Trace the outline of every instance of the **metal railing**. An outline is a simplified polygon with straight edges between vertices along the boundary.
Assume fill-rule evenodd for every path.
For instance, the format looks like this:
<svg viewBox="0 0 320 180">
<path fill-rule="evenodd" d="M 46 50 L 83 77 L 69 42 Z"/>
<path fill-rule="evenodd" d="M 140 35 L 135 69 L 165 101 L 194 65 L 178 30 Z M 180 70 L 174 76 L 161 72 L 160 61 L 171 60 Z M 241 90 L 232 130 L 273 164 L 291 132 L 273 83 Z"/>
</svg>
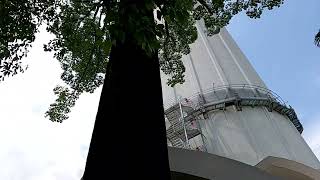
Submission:
<svg viewBox="0 0 320 180">
<path fill-rule="evenodd" d="M 285 101 L 276 93 L 268 88 L 257 85 L 241 84 L 229 84 L 231 85 L 216 86 L 218 87 L 210 88 L 206 89 L 201 92 L 203 93 L 198 92 L 184 99 L 187 99 L 192 102 L 190 103 L 196 103 L 193 101 L 199 97 L 199 96 L 207 94 L 214 92 L 223 90 L 227 90 L 229 88 L 249 89 L 255 91 L 253 90 L 257 90 L 261 92 L 265 95 L 269 96 L 281 104 L 287 107 L 287 101 Z M 164 106 L 164 110 L 166 110 L 175 105 L 178 104 L 174 98 L 167 100 L 166 104 L 162 105 Z M 182 104 L 185 105 L 187 104 L 182 101 Z M 223 99 L 222 97 L 221 100 Z"/>
<path fill-rule="evenodd" d="M 263 106 L 267 107 L 269 111 L 276 111 L 281 114 L 286 115 L 295 126 L 300 133 L 302 134 L 303 128 L 297 117 L 295 111 L 289 106 L 286 103 L 279 95 L 272 91 L 264 87 L 259 86 L 255 85 L 241 84 L 231 84 L 233 85 L 228 85 L 211 88 L 205 90 L 201 93 L 197 93 L 181 101 L 181 104 L 171 101 L 167 102 L 164 106 L 166 116 L 171 118 L 173 120 L 179 117 L 180 112 L 184 107 L 188 111 L 185 120 L 190 120 L 191 118 L 212 110 L 218 110 L 225 109 L 225 107 L 233 105 L 236 106 L 237 110 L 242 110 L 242 106 Z"/>
</svg>

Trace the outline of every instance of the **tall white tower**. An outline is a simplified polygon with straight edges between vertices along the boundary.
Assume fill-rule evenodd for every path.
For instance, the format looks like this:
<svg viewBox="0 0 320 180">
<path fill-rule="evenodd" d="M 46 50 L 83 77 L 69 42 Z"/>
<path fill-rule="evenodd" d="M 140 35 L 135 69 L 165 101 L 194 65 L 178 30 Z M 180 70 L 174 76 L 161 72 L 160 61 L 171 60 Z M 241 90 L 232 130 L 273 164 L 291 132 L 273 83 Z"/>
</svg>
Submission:
<svg viewBox="0 0 320 180">
<path fill-rule="evenodd" d="M 168 145 L 172 146 L 203 151 L 237 160 L 251 165 L 255 165 L 268 156 L 280 157 L 295 161 L 320 170 L 320 163 L 300 134 L 303 130 L 294 110 L 283 102 L 277 94 L 269 90 L 229 34 L 226 29 L 222 29 L 220 33 L 209 38 L 205 32 L 205 28 L 201 23 L 197 23 L 198 39 L 191 46 L 191 53 L 183 57 L 183 62 L 186 68 L 185 81 L 184 85 L 177 85 L 173 88 L 166 85 L 166 76 L 162 74 L 162 82 L 164 103 L 166 118 Z"/>
</svg>

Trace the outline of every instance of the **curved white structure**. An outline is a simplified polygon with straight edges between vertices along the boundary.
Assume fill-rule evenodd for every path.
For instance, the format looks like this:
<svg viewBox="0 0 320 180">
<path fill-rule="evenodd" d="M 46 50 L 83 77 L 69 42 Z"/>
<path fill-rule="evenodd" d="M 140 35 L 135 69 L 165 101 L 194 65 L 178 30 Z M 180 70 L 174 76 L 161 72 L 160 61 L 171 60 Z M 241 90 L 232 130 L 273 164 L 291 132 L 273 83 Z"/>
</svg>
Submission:
<svg viewBox="0 0 320 180">
<path fill-rule="evenodd" d="M 268 156 L 280 157 L 299 162 L 319 170 L 320 164 L 318 160 L 299 133 L 302 132 L 302 127 L 297 118 L 294 110 L 284 104 L 278 96 L 269 90 L 226 30 L 222 29 L 220 33 L 212 37 L 208 37 L 205 33 L 205 29 L 201 24 L 197 24 L 198 32 L 198 38 L 195 43 L 191 45 L 191 54 L 183 57 L 183 62 L 186 67 L 185 82 L 183 85 L 177 85 L 173 88 L 166 86 L 166 76 L 162 74 L 162 81 L 164 104 L 167 120 L 167 136 L 171 146 L 175 146 L 195 149 L 196 147 L 200 150 L 237 160 L 251 165 L 255 165 Z M 184 121 L 179 121 L 182 112 L 184 115 Z M 186 142 L 190 144 L 186 147 Z"/>
</svg>

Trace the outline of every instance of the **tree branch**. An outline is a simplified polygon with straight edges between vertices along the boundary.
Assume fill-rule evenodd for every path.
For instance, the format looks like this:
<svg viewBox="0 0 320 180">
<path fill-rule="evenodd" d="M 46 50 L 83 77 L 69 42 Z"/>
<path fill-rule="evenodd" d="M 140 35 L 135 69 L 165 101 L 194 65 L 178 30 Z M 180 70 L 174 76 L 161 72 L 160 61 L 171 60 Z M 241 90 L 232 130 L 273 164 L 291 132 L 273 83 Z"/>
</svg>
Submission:
<svg viewBox="0 0 320 180">
<path fill-rule="evenodd" d="M 101 6 L 103 5 L 99 4 L 100 5 L 96 6 L 96 8 L 93 19 L 95 21 L 97 15 Z"/>
</svg>

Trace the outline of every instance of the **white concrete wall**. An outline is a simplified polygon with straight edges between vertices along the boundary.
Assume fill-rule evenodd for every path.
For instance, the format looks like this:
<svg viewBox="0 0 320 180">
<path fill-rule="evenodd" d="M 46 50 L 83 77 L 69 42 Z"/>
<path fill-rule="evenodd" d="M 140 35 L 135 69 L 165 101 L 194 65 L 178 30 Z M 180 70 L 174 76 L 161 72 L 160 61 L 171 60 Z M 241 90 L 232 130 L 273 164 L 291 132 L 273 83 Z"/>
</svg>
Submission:
<svg viewBox="0 0 320 180">
<path fill-rule="evenodd" d="M 211 37 L 207 37 L 203 25 L 199 23 L 197 24 L 198 32 L 198 39 L 191 46 L 191 52 L 189 55 L 183 56 L 183 61 L 186 68 L 185 83 L 176 85 L 175 89 L 166 86 L 166 81 L 167 77 L 162 72 L 162 81 L 164 98 L 164 102 L 166 103 L 177 100 L 177 95 L 188 97 L 194 94 L 213 87 L 231 84 L 251 84 L 265 87 L 265 85 L 244 55 L 228 33 L 226 29 L 222 29 L 219 34 Z"/>
<path fill-rule="evenodd" d="M 319 162 L 294 126 L 288 118 L 275 112 L 269 112 L 263 107 L 259 107 L 253 108 L 249 107 L 245 107 L 240 111 L 236 111 L 232 106 L 223 111 L 216 112 L 210 114 L 209 120 L 201 121 L 200 120 L 202 132 L 206 138 L 204 138 L 208 152 L 214 154 L 234 159 L 251 165 L 255 165 L 268 156 L 280 157 L 296 161 L 315 168 L 319 168 L 320 166 Z"/>
<path fill-rule="evenodd" d="M 320 164 L 318 160 L 294 126 L 288 118 L 275 112 L 268 112 L 265 107 L 245 108 L 241 111 L 236 111 L 233 107 L 229 107 L 226 111 L 214 112 L 209 113 L 209 119 L 201 122 L 202 131 L 206 138 L 206 144 L 208 152 L 237 160 L 251 165 L 255 165 L 267 156 L 281 157 L 296 161 L 318 169 L 320 168 Z M 207 37 L 204 31 L 204 27 L 199 23 L 197 26 L 199 32 L 197 41 L 191 45 L 191 54 L 183 57 L 183 61 L 186 68 L 185 84 L 171 88 L 166 85 L 166 76 L 162 74 L 162 81 L 164 104 L 171 104 L 177 101 L 177 96 L 189 97 L 197 93 L 200 93 L 207 89 L 223 85 L 236 84 L 248 84 L 266 87 L 264 83 L 229 34 L 226 29 L 222 29 L 220 33 L 212 37 Z"/>
</svg>

